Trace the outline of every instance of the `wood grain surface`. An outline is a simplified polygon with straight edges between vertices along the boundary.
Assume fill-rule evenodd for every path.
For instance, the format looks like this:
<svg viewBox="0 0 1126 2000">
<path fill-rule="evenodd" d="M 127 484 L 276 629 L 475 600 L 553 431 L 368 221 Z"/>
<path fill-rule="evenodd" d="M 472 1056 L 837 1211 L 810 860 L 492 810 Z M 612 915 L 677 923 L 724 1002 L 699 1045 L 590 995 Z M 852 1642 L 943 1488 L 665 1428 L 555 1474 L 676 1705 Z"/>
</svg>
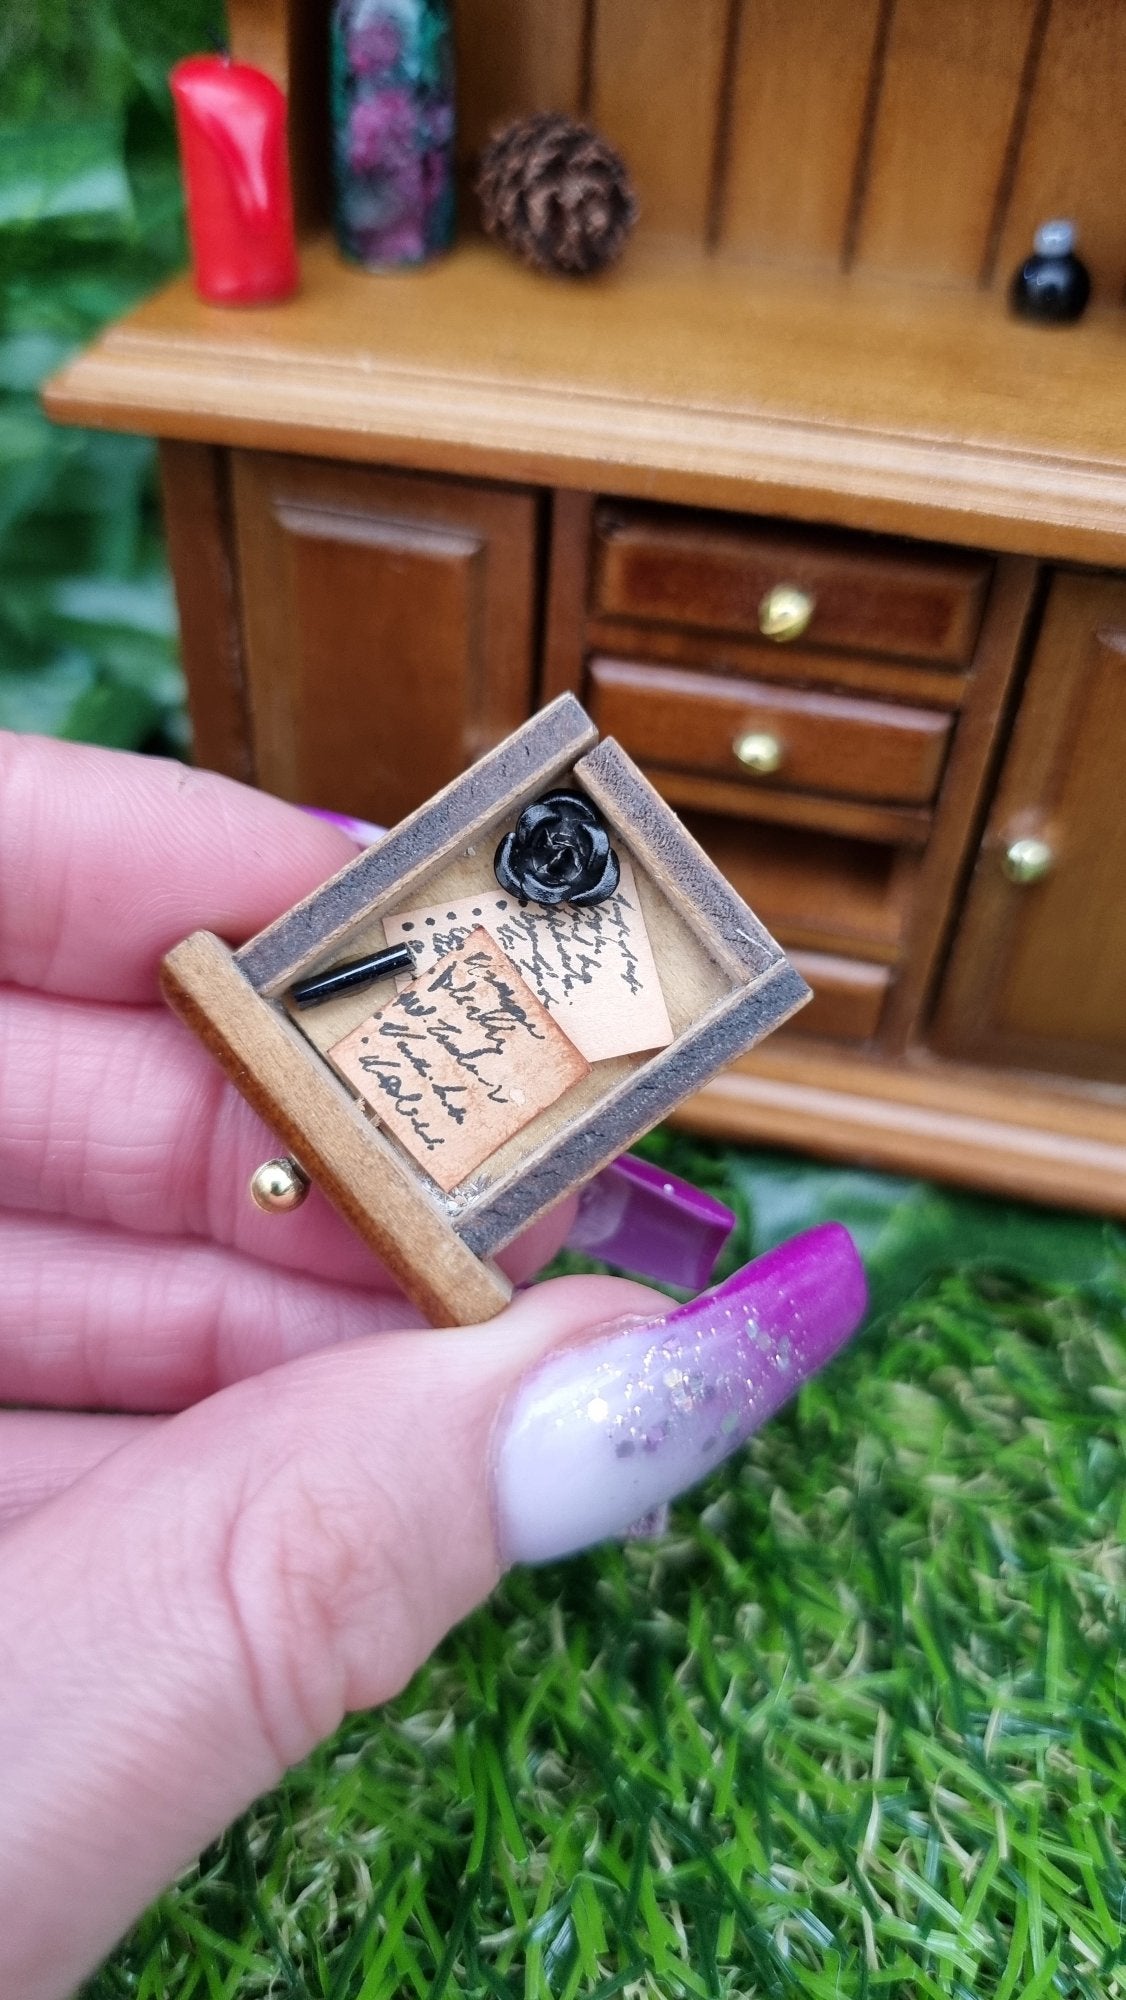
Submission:
<svg viewBox="0 0 1126 2000">
<path fill-rule="evenodd" d="M 640 199 L 639 231 L 651 237 L 701 243 L 709 230 L 728 29 L 730 0 L 614 0 L 597 0 L 594 19 L 590 110 L 593 121 L 623 153 Z"/>
<path fill-rule="evenodd" d="M 996 1194 L 1126 1217 L 1126 1099 L 1120 1091 L 1104 1102 L 1089 1089 L 1068 1094 L 1050 1081 L 1023 1075 L 1008 1084 L 972 1065 L 896 1063 L 781 1035 L 717 1078 L 677 1111 L 678 1125 L 745 1143 L 776 1145 L 925 1178 L 987 1187 Z"/>
<path fill-rule="evenodd" d="M 958 900 L 1007 729 L 1038 606 L 1041 581 L 1037 566 L 1026 559 L 1006 556 L 998 564 L 962 712 L 958 718 L 928 845 L 919 865 L 910 917 L 903 940 L 901 964 L 882 1024 L 883 1045 L 890 1054 L 903 1051 L 918 1039 L 953 922 Z"/>
<path fill-rule="evenodd" d="M 775 524 L 679 514 L 670 509 L 631 509 L 605 503 L 596 511 L 592 595 L 593 608 L 608 615 L 756 636 L 763 597 L 778 586 L 797 587 L 809 596 L 814 610 L 800 644 L 907 656 L 951 667 L 967 663 L 979 626 L 990 569 L 988 561 L 957 550 L 932 549 L 866 537 L 797 530 Z"/>
<path fill-rule="evenodd" d="M 838 955 L 798 950 L 791 954 L 794 966 L 809 985 L 813 996 L 809 1005 L 798 1012 L 787 1026 L 787 1032 L 845 1043 L 871 1042 L 876 1037 L 892 976 L 888 967 Z"/>
<path fill-rule="evenodd" d="M 537 497 L 525 490 L 481 487 L 268 454 L 238 454 L 234 458 L 234 497 L 243 594 L 247 673 L 257 782 L 284 797 L 393 825 L 519 725 L 533 706 Z"/>
<path fill-rule="evenodd" d="M 1064 334 L 1011 321 L 993 295 L 761 268 L 750 283 L 741 265 L 635 246 L 617 274 L 593 287 L 557 284 L 525 271 L 495 246 L 467 241 L 426 272 L 376 277 L 345 267 L 326 241 L 304 246 L 301 293 L 290 303 L 242 314 L 204 305 L 180 279 L 111 330 L 48 384 L 46 406 L 59 419 L 175 437 L 757 511 L 1051 556 L 1126 561 L 1126 401 L 1121 394 L 1121 330 L 1117 312 L 1098 307 Z"/>
<path fill-rule="evenodd" d="M 645 773 L 677 811 L 683 808 L 732 815 L 742 815 L 779 826 L 808 828 L 867 841 L 922 848 L 929 842 L 933 818 L 929 808 L 884 804 L 757 784 L 753 789 L 743 776 L 731 780 L 655 765 Z"/>
<path fill-rule="evenodd" d="M 935 1045 L 952 1055 L 1126 1084 L 1126 818 L 1122 798 L 1122 764 L 1126 730 L 1126 584 L 1120 579 L 1063 574 L 1053 584 L 1019 717 L 991 812 L 938 1011 Z M 1046 840 L 1055 858 L 1048 876 L 1023 886 L 1007 879 L 1001 863 L 1008 843 L 1029 835 Z"/>
<path fill-rule="evenodd" d="M 850 227 L 856 178 L 862 159 L 882 11 L 880 0 L 853 0 L 853 5 L 826 8 L 823 0 L 747 0 L 738 8 L 724 172 L 716 195 L 720 252 L 833 270 L 843 262 Z"/>
<path fill-rule="evenodd" d="M 832 955 L 849 955 L 890 964 L 899 957 L 914 890 L 918 860 L 910 850 L 792 826 L 778 826 L 752 819 L 690 812 L 683 815 L 684 823 L 743 899 L 752 905 L 772 934 L 788 947 Z"/>
<path fill-rule="evenodd" d="M 989 247 L 997 196 L 1018 111 L 1029 43 L 1040 11 L 1037 0 L 896 0 L 890 18 L 864 205 L 857 232 L 854 264 L 876 271 L 912 274 L 926 281 L 976 283 Z"/>
<path fill-rule="evenodd" d="M 261 999 L 220 939 L 199 931 L 176 947 L 163 962 L 162 984 L 169 1003 L 222 1065 L 230 1079 L 366 1243 L 376 1252 L 408 1297 L 437 1325 L 470 1324 L 493 1317 L 511 1298 L 511 1286 L 498 1270 L 470 1255 L 408 1161 L 397 1152 L 279 1008 Z M 246 1189 L 231 1187 L 231 1203 L 250 1198 Z"/>
<path fill-rule="evenodd" d="M 561 488 L 551 494 L 547 585 L 539 694 L 542 703 L 568 691 L 582 698 L 594 498 L 589 493 Z"/>
<path fill-rule="evenodd" d="M 584 83 L 585 6 L 582 0 L 458 0 L 455 13 L 459 153 L 471 169 L 489 133 L 512 118 L 547 111 L 575 114 L 581 112 Z"/>
<path fill-rule="evenodd" d="M 1068 216 L 1078 222 L 1081 254 L 1090 268 L 1098 298 L 1120 303 L 1126 278 L 1126 211 L 1119 192 L 1126 178 L 1126 122 L 1122 114 L 1126 77 L 1126 11 L 1118 0 L 1051 0 L 1011 191 L 1001 222 L 993 276 L 1002 287 L 1030 250 L 1035 227 L 1050 216 Z"/>
<path fill-rule="evenodd" d="M 601 731 L 616 735 L 630 754 L 646 766 L 712 775 L 742 783 L 748 800 L 764 791 L 791 790 L 894 804 L 925 806 L 936 792 L 951 729 L 949 713 L 822 692 L 705 675 L 597 657 L 590 663 L 591 711 Z M 741 765 L 736 747 L 747 733 L 768 734 L 778 746 L 778 770 L 763 776 Z"/>
<path fill-rule="evenodd" d="M 582 637 L 590 652 L 753 679 L 801 685 L 815 684 L 837 692 L 868 694 L 878 699 L 922 703 L 930 707 L 959 708 L 969 685 L 967 672 L 869 654 L 810 648 L 800 640 L 776 645 L 758 636 L 745 637 L 635 619 L 595 615 L 586 622 L 585 634 L 580 634 L 578 667 L 563 684 L 581 694 L 584 687 Z"/>
<path fill-rule="evenodd" d="M 641 188 L 643 234 L 691 248 L 714 243 L 724 257 L 844 269 L 854 260 L 927 284 L 1003 283 L 1027 249 L 1035 223 L 1056 212 L 1076 216 L 1103 294 L 1118 298 L 1126 271 L 1126 224 L 1116 191 L 1126 167 L 1126 139 L 1119 114 L 1126 76 L 1126 35 L 1118 0 L 710 0 L 461 0 L 456 13 L 460 153 L 467 167 L 491 126 L 509 117 L 547 109 L 592 115 L 623 148 Z M 326 22 L 319 0 L 229 0 L 232 52 L 267 69 L 288 92 L 298 212 L 307 225 L 330 215 Z"/>
<path fill-rule="evenodd" d="M 162 504 L 169 559 L 177 589 L 181 659 L 187 682 L 192 721 L 193 754 L 198 764 L 245 782 L 255 782 L 256 773 L 247 688 L 237 555 L 234 542 L 228 455 L 211 446 L 165 441 L 160 448 Z"/>
<path fill-rule="evenodd" d="M 475 832 L 507 814 L 514 815 L 527 800 L 561 774 L 595 741 L 597 732 L 577 700 L 564 694 L 385 836 L 325 884 L 245 945 L 237 955 L 240 971 L 259 989 L 276 994 L 308 971 L 316 970 L 342 954 L 342 941 L 359 920 L 377 918 L 393 899 L 398 907 L 409 902 L 444 862 L 449 862 L 473 840 Z"/>
</svg>

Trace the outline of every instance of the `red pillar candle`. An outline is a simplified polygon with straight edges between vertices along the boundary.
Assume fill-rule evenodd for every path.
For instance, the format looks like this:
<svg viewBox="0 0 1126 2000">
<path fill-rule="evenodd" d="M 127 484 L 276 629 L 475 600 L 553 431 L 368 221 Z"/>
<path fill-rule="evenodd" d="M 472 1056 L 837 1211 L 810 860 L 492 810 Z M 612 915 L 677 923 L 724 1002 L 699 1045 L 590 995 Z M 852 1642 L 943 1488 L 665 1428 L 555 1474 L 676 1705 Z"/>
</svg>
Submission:
<svg viewBox="0 0 1126 2000">
<path fill-rule="evenodd" d="M 178 63 L 169 77 L 176 111 L 196 288 L 202 298 L 217 304 L 243 304 L 282 300 L 296 291 L 298 272 L 286 132 L 286 98 L 272 78 L 252 66 L 216 56 L 194 56 Z"/>
</svg>

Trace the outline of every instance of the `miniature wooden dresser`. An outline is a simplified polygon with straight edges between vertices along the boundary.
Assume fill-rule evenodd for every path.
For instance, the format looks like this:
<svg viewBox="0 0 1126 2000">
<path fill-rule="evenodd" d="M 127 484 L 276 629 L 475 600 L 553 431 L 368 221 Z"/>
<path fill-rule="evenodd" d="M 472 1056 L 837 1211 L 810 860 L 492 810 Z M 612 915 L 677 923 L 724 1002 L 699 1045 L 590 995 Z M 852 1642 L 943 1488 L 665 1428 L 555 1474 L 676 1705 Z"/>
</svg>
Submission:
<svg viewBox="0 0 1126 2000">
<path fill-rule="evenodd" d="M 496 118 L 532 108 L 584 109 L 622 148 L 638 180 L 644 218 L 619 273 L 594 283 L 535 278 L 467 231 L 452 258 L 421 273 L 370 277 L 341 263 L 326 232 L 324 0 L 232 0 L 232 45 L 289 84 L 297 190 L 306 225 L 301 296 L 287 305 L 240 312 L 202 306 L 181 279 L 112 330 L 48 388 L 53 417 L 158 434 L 199 760 L 297 799 L 393 822 L 556 693 L 572 688 L 648 773 L 799 964 L 817 997 L 792 1026 L 692 1101 L 685 1116 L 701 1129 L 1126 1213 L 1126 385 L 1126 10 L 1113 0 L 626 0 L 460 0 L 462 133 L 467 160 Z M 1037 329 L 1007 315 L 1004 290 L 1040 219 L 1074 216 L 1096 301 L 1079 326 Z"/>
</svg>

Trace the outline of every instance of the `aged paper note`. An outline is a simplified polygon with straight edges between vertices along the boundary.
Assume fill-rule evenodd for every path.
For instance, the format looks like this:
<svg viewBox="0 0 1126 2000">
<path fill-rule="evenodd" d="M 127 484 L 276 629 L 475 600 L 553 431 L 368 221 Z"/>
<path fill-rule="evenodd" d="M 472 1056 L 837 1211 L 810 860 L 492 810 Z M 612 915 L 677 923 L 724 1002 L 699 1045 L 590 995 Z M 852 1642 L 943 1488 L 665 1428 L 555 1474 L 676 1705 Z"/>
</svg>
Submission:
<svg viewBox="0 0 1126 2000">
<path fill-rule="evenodd" d="M 542 1005 L 483 926 L 477 926 L 329 1051 L 331 1062 L 377 1113 L 383 1124 L 446 1192 L 451 1191 L 501 1146 L 590 1072 L 588 1063 Z"/>
<path fill-rule="evenodd" d="M 388 943 L 406 941 L 416 954 L 416 967 L 424 972 L 480 925 L 492 936 L 543 1005 L 588 1062 L 665 1047 L 674 1039 L 629 860 L 622 856 L 620 887 L 612 898 L 592 908 L 525 906 L 496 888 L 449 903 L 404 910 L 384 921 Z"/>
</svg>

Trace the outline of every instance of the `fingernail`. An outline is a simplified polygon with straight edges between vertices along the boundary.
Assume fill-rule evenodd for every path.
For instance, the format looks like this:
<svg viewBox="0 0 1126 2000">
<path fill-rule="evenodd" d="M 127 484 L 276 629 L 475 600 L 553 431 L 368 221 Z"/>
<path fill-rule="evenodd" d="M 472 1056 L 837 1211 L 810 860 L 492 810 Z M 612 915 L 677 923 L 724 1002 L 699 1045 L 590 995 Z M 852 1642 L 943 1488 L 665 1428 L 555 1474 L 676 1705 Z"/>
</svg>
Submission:
<svg viewBox="0 0 1126 2000">
<path fill-rule="evenodd" d="M 755 1260 L 721 1286 L 660 1319 L 625 1326 L 551 1356 L 518 1385 L 498 1425 L 493 1462 L 495 1520 L 499 1550 L 506 1565 L 549 1561 L 614 1536 L 692 1486 L 729 1456 L 847 1340 L 863 1318 L 868 1295 L 859 1255 L 846 1229 L 832 1222 L 804 1233 Z"/>
<path fill-rule="evenodd" d="M 577 1214 L 565 1247 L 590 1254 L 640 1276 L 694 1290 L 707 1284 L 736 1220 L 732 1211 L 693 1184 L 626 1153 L 593 1178 L 581 1192 Z"/>
<path fill-rule="evenodd" d="M 337 827 L 362 847 L 373 845 L 385 835 L 387 828 L 352 816 L 310 806 L 301 806 L 300 810 Z"/>
</svg>

